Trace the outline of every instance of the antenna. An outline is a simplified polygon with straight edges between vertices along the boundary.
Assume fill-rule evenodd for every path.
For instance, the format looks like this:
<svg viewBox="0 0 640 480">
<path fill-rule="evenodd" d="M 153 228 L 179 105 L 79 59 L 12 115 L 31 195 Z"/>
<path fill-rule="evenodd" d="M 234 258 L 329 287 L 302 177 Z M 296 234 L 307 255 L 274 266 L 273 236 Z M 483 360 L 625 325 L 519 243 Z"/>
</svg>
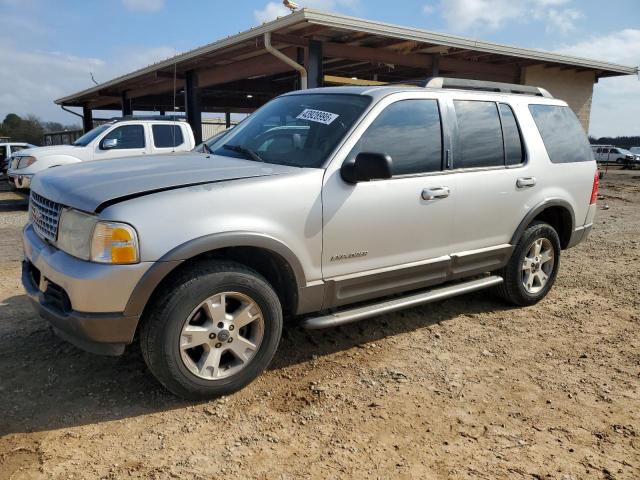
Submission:
<svg viewBox="0 0 640 480">
<path fill-rule="evenodd" d="M 99 84 L 95 79 L 93 73 L 94 72 L 89 72 L 90 74 L 91 79 L 94 83 L 95 85 L 99 85 Z"/>
</svg>

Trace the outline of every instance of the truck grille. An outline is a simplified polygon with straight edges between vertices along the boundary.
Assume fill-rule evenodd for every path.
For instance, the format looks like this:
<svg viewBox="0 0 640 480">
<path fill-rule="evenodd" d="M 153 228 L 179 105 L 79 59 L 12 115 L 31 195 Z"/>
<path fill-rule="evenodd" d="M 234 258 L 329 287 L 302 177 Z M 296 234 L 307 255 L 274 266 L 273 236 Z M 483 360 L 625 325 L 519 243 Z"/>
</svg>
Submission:
<svg viewBox="0 0 640 480">
<path fill-rule="evenodd" d="M 62 205 L 47 199 L 31 190 L 30 198 L 29 215 L 35 230 L 40 236 L 53 242 L 57 239 L 57 235 L 59 218 L 61 213 Z"/>
</svg>

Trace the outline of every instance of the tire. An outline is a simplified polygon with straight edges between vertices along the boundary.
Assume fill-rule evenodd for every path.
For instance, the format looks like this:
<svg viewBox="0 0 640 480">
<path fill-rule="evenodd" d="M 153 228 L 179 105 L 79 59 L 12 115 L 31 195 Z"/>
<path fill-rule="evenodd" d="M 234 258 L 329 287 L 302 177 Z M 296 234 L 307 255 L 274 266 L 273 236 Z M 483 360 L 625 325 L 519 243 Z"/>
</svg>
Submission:
<svg viewBox="0 0 640 480">
<path fill-rule="evenodd" d="M 229 394 L 243 388 L 263 372 L 274 356 L 281 338 L 283 319 L 281 306 L 277 295 L 269 283 L 255 271 L 233 262 L 210 260 L 184 271 L 154 296 L 154 302 L 143 320 L 140 335 L 140 343 L 143 357 L 151 373 L 170 391 L 180 397 L 191 400 L 206 399 Z M 247 325 L 241 326 L 243 317 Z M 233 327 L 237 320 L 238 328 Z"/>
<path fill-rule="evenodd" d="M 560 255 L 561 249 L 559 237 L 555 229 L 548 224 L 541 222 L 533 222 L 522 234 L 507 265 L 496 273 L 504 278 L 504 282 L 497 287 L 497 292 L 500 297 L 510 303 L 519 306 L 526 306 L 535 304 L 544 298 L 552 287 L 555 281 L 560 263 Z M 542 250 L 537 257 L 532 257 L 536 250 L 532 250 L 536 242 L 542 246 Z M 547 251 L 553 252 L 552 265 L 549 261 L 545 261 Z M 525 257 L 531 259 L 527 266 L 528 272 L 524 270 Z M 531 272 L 541 272 L 541 275 L 535 274 L 531 277 Z M 525 280 L 529 280 L 530 285 L 525 285 Z M 546 279 L 542 285 L 543 273 Z"/>
</svg>

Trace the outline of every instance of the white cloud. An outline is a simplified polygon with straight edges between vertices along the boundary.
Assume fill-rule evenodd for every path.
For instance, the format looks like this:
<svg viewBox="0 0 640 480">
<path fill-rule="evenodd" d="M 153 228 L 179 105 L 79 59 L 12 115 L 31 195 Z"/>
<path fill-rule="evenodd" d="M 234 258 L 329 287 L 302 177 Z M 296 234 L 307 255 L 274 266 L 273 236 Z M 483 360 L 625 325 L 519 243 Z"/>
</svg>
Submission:
<svg viewBox="0 0 640 480">
<path fill-rule="evenodd" d="M 302 8 L 306 7 L 313 8 L 320 10 L 330 11 L 342 8 L 353 10 L 359 6 L 359 0 L 296 0 L 296 3 Z M 254 17 L 258 23 L 264 23 L 274 20 L 279 17 L 285 16 L 291 13 L 281 2 L 275 1 L 271 1 L 266 4 L 264 8 L 259 10 L 254 10 Z"/>
<path fill-rule="evenodd" d="M 640 131 L 640 79 L 636 76 L 601 78 L 594 88 L 594 94 L 591 114 L 590 133 L 596 137 L 626 135 L 638 135 Z M 607 35 L 593 36 L 577 43 L 560 47 L 557 51 L 566 54 L 581 57 L 593 58 L 629 66 L 640 66 L 640 29 L 627 29 Z"/>
<path fill-rule="evenodd" d="M 122 0 L 123 5 L 129 10 L 136 11 L 153 12 L 161 10 L 164 6 L 164 0 Z"/>
<path fill-rule="evenodd" d="M 0 69 L 0 121 L 8 113 L 16 113 L 22 116 L 33 113 L 45 120 L 71 123 L 77 120 L 52 102 L 56 99 L 93 86 L 90 76 L 91 71 L 98 82 L 103 82 L 114 77 L 168 57 L 175 53 L 173 49 L 168 47 L 160 47 L 145 49 L 135 47 L 115 54 L 113 62 L 98 58 L 73 56 L 62 52 L 26 51 L 4 40 L 0 45 L 0 64 L 11 65 L 11 69 Z"/>
<path fill-rule="evenodd" d="M 473 28 L 480 30 L 496 30 L 502 27 L 508 22 L 526 22 L 532 19 L 546 23 L 548 31 L 554 30 L 564 34 L 571 32 L 575 27 L 575 22 L 583 16 L 579 10 L 571 8 L 563 8 L 572 0 L 525 0 L 521 1 L 505 0 L 441 0 L 439 6 L 443 16 L 451 30 L 466 31 Z M 424 13 L 431 13 L 427 10 L 428 4 L 425 8 Z"/>
</svg>

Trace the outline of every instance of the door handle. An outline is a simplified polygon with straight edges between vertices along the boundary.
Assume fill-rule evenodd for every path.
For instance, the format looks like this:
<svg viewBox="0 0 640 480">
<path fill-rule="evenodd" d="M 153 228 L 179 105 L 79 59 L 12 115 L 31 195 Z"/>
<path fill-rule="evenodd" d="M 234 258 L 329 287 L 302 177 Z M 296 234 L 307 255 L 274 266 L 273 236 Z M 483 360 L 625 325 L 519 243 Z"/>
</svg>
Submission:
<svg viewBox="0 0 640 480">
<path fill-rule="evenodd" d="M 535 177 L 520 177 L 522 178 L 518 178 L 516 184 L 518 188 L 523 188 L 532 187 L 536 185 L 536 181 Z"/>
<path fill-rule="evenodd" d="M 440 187 L 426 188 L 422 190 L 421 197 L 423 200 L 428 201 L 448 197 L 450 194 L 450 188 L 442 186 L 444 187 Z"/>
</svg>

